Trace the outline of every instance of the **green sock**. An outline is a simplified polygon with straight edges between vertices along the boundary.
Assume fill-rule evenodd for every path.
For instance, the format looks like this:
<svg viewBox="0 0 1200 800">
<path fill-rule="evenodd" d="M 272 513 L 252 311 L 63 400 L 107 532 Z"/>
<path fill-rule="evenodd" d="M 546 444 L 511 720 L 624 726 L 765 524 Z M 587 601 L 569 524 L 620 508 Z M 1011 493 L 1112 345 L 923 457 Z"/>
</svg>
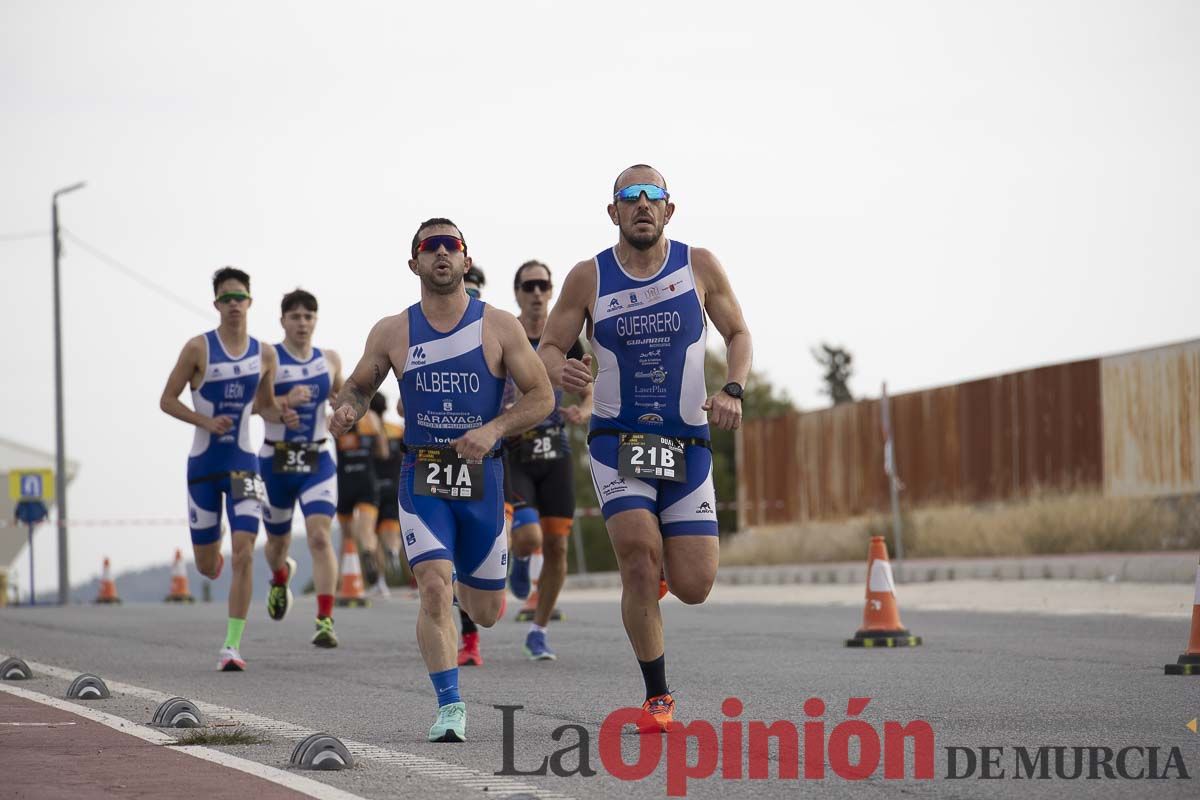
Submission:
<svg viewBox="0 0 1200 800">
<path fill-rule="evenodd" d="M 238 619 L 230 617 L 227 623 L 227 635 L 224 647 L 239 648 L 246 621 L 245 619 Z"/>
</svg>

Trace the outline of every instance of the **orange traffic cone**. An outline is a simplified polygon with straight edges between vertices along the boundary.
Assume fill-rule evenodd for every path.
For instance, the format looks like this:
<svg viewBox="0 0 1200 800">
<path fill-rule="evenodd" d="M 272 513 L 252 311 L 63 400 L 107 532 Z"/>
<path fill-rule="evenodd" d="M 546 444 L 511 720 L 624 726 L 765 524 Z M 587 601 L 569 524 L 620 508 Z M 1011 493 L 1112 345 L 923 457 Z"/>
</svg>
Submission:
<svg viewBox="0 0 1200 800">
<path fill-rule="evenodd" d="M 1179 656 L 1177 663 L 1165 665 L 1165 675 L 1200 675 L 1200 566 L 1198 566 L 1197 571 L 1190 637 L 1187 650 Z"/>
<path fill-rule="evenodd" d="M 173 603 L 194 603 L 194 598 L 190 592 L 188 577 L 180 548 L 176 550 L 169 591 L 163 602 Z"/>
<path fill-rule="evenodd" d="M 922 643 L 921 637 L 914 636 L 901 624 L 895 593 L 895 586 L 884 537 L 876 536 L 871 538 L 868 559 L 866 598 L 862 628 L 844 644 L 849 647 L 895 647 L 916 646 Z"/>
<path fill-rule="evenodd" d="M 101 580 L 98 594 L 94 602 L 97 604 L 121 604 L 111 572 L 110 561 L 108 557 L 104 557 Z"/>
<path fill-rule="evenodd" d="M 370 605 L 370 600 L 366 597 L 358 552 L 353 536 L 346 534 L 342 537 L 343 546 L 342 550 L 341 575 L 338 592 L 335 602 L 338 607 L 366 607 Z"/>
</svg>

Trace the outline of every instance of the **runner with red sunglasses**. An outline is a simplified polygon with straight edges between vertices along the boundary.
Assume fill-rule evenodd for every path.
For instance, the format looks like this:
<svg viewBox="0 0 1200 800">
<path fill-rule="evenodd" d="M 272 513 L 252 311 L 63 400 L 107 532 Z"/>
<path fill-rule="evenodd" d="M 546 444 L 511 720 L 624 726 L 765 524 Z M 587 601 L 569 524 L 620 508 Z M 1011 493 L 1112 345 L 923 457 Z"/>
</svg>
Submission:
<svg viewBox="0 0 1200 800">
<path fill-rule="evenodd" d="M 421 281 L 421 300 L 399 314 L 381 319 L 369 333 L 363 356 L 337 399 L 329 427 L 334 436 L 345 432 L 367 412 L 370 399 L 390 371 L 397 375 L 405 417 L 405 453 L 399 484 L 400 518 L 405 551 L 421 596 L 416 638 L 437 697 L 438 716 L 428 735 L 429 741 L 460 742 L 466 738 L 466 708 L 459 693 L 452 605 L 454 596 L 477 624 L 489 628 L 499 617 L 507 573 L 508 549 L 504 522 L 503 463 L 498 457 L 500 440 L 528 429 L 553 409 L 553 393 L 543 367 L 514 317 L 465 294 L 463 279 L 471 264 L 460 229 L 448 219 L 436 218 L 421 223 L 413 240 L 409 268 Z M 511 408 L 501 410 L 504 381 L 509 374 L 523 394 Z"/>
</svg>

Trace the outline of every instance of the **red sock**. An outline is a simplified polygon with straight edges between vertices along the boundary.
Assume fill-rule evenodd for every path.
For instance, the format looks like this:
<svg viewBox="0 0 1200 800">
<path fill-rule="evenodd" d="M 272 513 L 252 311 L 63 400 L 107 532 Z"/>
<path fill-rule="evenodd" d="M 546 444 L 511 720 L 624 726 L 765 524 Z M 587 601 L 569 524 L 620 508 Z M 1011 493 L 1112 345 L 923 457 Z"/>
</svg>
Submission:
<svg viewBox="0 0 1200 800">
<path fill-rule="evenodd" d="M 272 581 L 273 585 L 282 586 L 287 583 L 289 576 L 289 572 L 285 563 L 285 566 L 273 572 Z"/>
<path fill-rule="evenodd" d="M 317 617 L 331 617 L 334 603 L 334 596 L 331 594 L 317 594 Z"/>
</svg>

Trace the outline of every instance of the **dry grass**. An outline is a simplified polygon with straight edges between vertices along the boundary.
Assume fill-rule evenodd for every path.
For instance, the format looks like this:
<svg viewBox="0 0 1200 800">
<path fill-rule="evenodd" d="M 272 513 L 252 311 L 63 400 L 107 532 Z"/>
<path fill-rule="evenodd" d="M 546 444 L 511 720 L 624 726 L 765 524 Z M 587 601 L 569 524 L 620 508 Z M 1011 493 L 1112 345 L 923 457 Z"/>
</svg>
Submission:
<svg viewBox="0 0 1200 800">
<path fill-rule="evenodd" d="M 196 745 L 215 746 L 250 745 L 267 743 L 271 740 L 256 732 L 242 727 L 236 727 L 231 730 L 196 729 L 179 735 L 176 741 L 168 744 L 168 746 L 185 746 Z"/>
<path fill-rule="evenodd" d="M 959 505 L 927 508 L 906 513 L 903 518 L 904 545 L 907 557 L 982 557 L 1106 551 L 1138 551 L 1200 548 L 1200 501 L 1115 498 L 1083 493 L 1062 495 L 1045 494 L 1020 502 L 982 506 Z M 885 535 L 891 544 L 892 524 L 890 515 L 875 515 L 839 521 L 808 523 L 751 530 L 733 537 L 722 546 L 722 563 L 734 565 L 850 561 L 864 558 L 870 535 Z"/>
</svg>

